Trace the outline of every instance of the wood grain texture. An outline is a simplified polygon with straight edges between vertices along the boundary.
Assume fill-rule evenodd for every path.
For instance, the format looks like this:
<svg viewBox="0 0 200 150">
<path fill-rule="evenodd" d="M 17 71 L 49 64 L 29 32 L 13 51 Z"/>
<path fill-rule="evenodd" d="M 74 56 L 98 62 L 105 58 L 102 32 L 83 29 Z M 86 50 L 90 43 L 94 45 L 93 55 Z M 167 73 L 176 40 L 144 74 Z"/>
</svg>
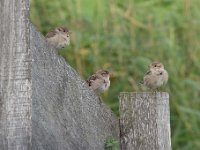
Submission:
<svg viewBox="0 0 200 150">
<path fill-rule="evenodd" d="M 32 140 L 33 150 L 104 150 L 105 141 L 108 136 L 112 136 L 118 139 L 119 137 L 119 123 L 118 119 L 111 111 L 111 110 L 102 103 L 99 103 L 99 99 L 92 90 L 90 90 L 86 82 L 82 80 L 75 70 L 67 64 L 63 58 L 54 53 L 54 49 L 48 45 L 43 37 L 31 26 L 31 45 L 32 71 L 31 70 L 32 81 Z"/>
<path fill-rule="evenodd" d="M 30 44 L 29 19 L 29 0 L 19 0 L 15 1 L 11 0 L 1 0 L 0 3 L 0 150 L 25 150 L 30 149 L 31 145 L 31 91 L 30 70 L 29 66 L 30 62 L 30 52 L 29 48 Z"/>
<path fill-rule="evenodd" d="M 150 93 L 137 93 L 121 92 L 120 95 L 120 128 L 121 146 L 121 150 L 171 150 L 170 127 L 170 122 L 169 101 L 169 97 L 168 93 L 160 92 L 154 93 L 156 92 Z"/>
</svg>

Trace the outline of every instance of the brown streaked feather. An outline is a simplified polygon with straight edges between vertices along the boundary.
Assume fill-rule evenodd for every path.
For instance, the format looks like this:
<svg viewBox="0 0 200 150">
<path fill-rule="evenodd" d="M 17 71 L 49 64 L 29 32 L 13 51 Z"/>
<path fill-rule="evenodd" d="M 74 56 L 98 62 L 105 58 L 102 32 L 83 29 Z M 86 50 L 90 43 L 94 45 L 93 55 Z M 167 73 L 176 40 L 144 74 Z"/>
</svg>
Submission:
<svg viewBox="0 0 200 150">
<path fill-rule="evenodd" d="M 46 38 L 50 38 L 56 35 L 56 34 L 55 30 L 48 32 L 46 36 Z"/>
<path fill-rule="evenodd" d="M 95 75 L 93 75 L 89 77 L 86 82 L 87 82 L 89 86 L 91 86 L 93 81 L 95 81 L 98 77 Z"/>
</svg>

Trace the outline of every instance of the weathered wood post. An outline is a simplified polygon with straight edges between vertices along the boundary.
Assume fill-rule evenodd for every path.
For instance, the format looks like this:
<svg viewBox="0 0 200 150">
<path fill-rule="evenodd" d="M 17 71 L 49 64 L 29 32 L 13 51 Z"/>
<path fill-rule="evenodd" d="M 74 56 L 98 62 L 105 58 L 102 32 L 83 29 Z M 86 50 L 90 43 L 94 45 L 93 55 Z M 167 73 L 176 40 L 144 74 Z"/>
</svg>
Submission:
<svg viewBox="0 0 200 150">
<path fill-rule="evenodd" d="M 29 65 L 30 63 L 30 49 L 29 12 L 29 0 L 0 0 L 0 150 L 28 150 L 31 146 L 31 104 L 31 86 Z"/>
<path fill-rule="evenodd" d="M 104 146 L 106 138 L 110 136 L 119 139 L 119 134 L 118 118 L 103 104 L 100 105 L 98 97 L 88 87 L 73 68 L 68 65 L 63 58 L 54 53 L 54 49 L 47 44 L 43 36 L 34 29 L 29 20 L 29 0 L 0 0 L 0 150 L 104 150 Z"/>
<path fill-rule="evenodd" d="M 170 127 L 170 122 L 169 101 L 169 97 L 168 93 L 161 92 L 145 93 L 122 92 L 120 95 L 120 128 L 121 146 L 121 150 L 171 150 Z"/>
</svg>

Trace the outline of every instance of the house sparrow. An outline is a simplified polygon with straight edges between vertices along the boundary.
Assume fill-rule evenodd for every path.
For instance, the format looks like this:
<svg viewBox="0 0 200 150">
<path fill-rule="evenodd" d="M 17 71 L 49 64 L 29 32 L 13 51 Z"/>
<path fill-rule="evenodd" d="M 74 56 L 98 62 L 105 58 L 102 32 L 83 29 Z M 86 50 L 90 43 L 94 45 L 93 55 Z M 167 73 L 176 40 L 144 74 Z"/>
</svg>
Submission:
<svg viewBox="0 0 200 150">
<path fill-rule="evenodd" d="M 86 80 L 88 81 L 86 81 L 89 86 L 92 89 L 98 94 L 103 92 L 107 90 L 108 90 L 109 86 L 110 86 L 110 82 L 109 77 L 110 79 L 110 73 L 108 71 L 104 70 L 99 70 L 97 71 L 91 76 Z"/>
<path fill-rule="evenodd" d="M 149 88 L 153 90 L 155 90 L 163 85 L 167 83 L 168 79 L 168 74 L 166 70 L 164 69 L 164 65 L 162 63 L 158 62 L 154 62 L 149 65 L 149 69 L 145 75 L 143 80 L 143 84 Z"/>
<path fill-rule="evenodd" d="M 63 27 L 58 27 L 53 30 L 47 33 L 46 38 L 47 42 L 48 42 L 57 49 L 63 48 L 69 45 L 70 43 L 70 33 L 71 33 L 67 28 Z"/>
</svg>

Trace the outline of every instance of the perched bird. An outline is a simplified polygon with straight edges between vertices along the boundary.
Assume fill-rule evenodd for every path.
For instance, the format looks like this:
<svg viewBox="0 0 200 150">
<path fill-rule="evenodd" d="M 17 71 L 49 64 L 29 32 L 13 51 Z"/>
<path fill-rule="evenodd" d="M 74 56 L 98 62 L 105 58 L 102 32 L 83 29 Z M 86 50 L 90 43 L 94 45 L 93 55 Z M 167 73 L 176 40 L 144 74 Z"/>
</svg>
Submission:
<svg viewBox="0 0 200 150">
<path fill-rule="evenodd" d="M 71 32 L 65 27 L 58 27 L 53 30 L 47 33 L 46 38 L 47 42 L 48 42 L 57 49 L 63 48 L 69 45 L 70 43 L 70 34 Z"/>
<path fill-rule="evenodd" d="M 110 85 L 110 73 L 108 71 L 104 70 L 99 70 L 97 71 L 91 76 L 86 80 L 88 81 L 86 81 L 90 88 L 91 87 L 95 92 L 95 93 L 99 94 L 104 92 L 104 91 L 108 90 L 108 89 Z"/>
<path fill-rule="evenodd" d="M 149 88 L 153 90 L 155 90 L 163 85 L 167 83 L 168 79 L 168 74 L 166 70 L 164 69 L 164 65 L 162 63 L 158 62 L 154 62 L 149 65 L 149 69 L 145 75 L 143 80 L 143 84 Z"/>
</svg>

